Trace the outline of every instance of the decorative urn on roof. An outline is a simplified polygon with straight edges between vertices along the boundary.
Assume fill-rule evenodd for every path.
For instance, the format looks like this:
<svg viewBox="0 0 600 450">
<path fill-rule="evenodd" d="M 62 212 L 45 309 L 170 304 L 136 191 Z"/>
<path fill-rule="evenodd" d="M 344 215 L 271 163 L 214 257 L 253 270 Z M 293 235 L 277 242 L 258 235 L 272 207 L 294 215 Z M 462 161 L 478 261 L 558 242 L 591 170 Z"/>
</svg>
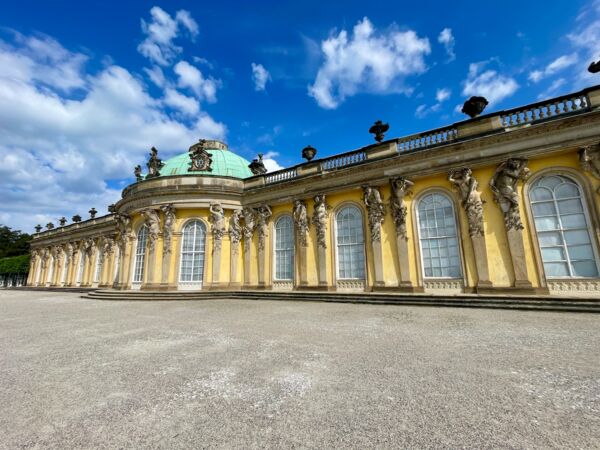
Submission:
<svg viewBox="0 0 600 450">
<path fill-rule="evenodd" d="M 488 102 L 486 98 L 479 96 L 473 96 L 464 103 L 462 108 L 462 112 L 468 115 L 469 117 L 474 118 L 481 114 L 488 104 Z"/>
<path fill-rule="evenodd" d="M 258 155 L 258 159 L 255 158 L 248 166 L 254 175 L 261 175 L 266 173 L 267 171 L 262 159 L 264 154 L 260 153 Z"/>
<path fill-rule="evenodd" d="M 97 210 L 93 207 L 88 211 L 90 215 L 91 220 L 92 219 L 94 219 L 97 213 Z"/>
<path fill-rule="evenodd" d="M 59 219 L 59 224 L 61 227 L 65 226 L 67 221 L 66 216 L 65 218 L 64 216 Z"/>
<path fill-rule="evenodd" d="M 54 224 L 52 222 L 48 222 L 50 223 L 46 224 L 46 228 L 49 230 L 53 229 L 54 228 Z"/>
<path fill-rule="evenodd" d="M 42 226 L 39 224 L 34 227 L 36 231 L 36 233 L 40 233 L 42 229 Z"/>
<path fill-rule="evenodd" d="M 317 149 L 316 149 L 310 145 L 309 145 L 302 149 L 302 157 L 308 161 L 310 161 L 315 157 L 317 153 Z"/>
<path fill-rule="evenodd" d="M 72 217 L 72 221 L 75 223 L 81 222 L 82 220 L 82 219 L 80 215 L 75 215 Z"/>
<path fill-rule="evenodd" d="M 210 153 L 206 149 L 206 145 L 208 141 L 204 139 L 200 139 L 199 142 L 193 145 L 189 149 L 189 154 L 191 161 L 189 164 L 189 171 L 212 171 L 212 158 Z"/>
<path fill-rule="evenodd" d="M 600 72 L 600 61 L 592 61 L 588 67 L 587 71 L 594 74 Z"/>
<path fill-rule="evenodd" d="M 378 120 L 369 128 L 369 133 L 374 134 L 374 138 L 377 142 L 381 142 L 384 138 L 384 134 L 389 130 L 389 125 L 388 123 L 384 123 L 380 120 Z"/>
</svg>

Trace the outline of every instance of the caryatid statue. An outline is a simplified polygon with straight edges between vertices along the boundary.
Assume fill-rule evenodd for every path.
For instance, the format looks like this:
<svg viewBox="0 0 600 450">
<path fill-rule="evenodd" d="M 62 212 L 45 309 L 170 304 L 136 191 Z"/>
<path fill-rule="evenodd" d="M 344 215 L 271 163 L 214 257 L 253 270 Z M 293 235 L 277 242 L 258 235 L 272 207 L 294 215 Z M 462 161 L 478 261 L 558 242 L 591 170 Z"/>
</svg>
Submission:
<svg viewBox="0 0 600 450">
<path fill-rule="evenodd" d="M 230 219 L 229 230 L 231 244 L 233 249 L 234 249 L 234 253 L 237 252 L 237 248 L 241 240 L 242 234 L 242 227 L 240 223 L 242 216 L 242 210 L 238 209 L 233 211 Z"/>
<path fill-rule="evenodd" d="M 327 219 L 329 206 L 326 203 L 324 194 L 317 194 L 314 199 L 314 210 L 312 220 L 312 222 L 315 226 L 317 238 L 317 244 L 319 247 L 326 248 L 326 241 Z"/>
<path fill-rule="evenodd" d="M 511 158 L 499 165 L 490 181 L 490 187 L 494 195 L 494 198 L 501 208 L 504 214 L 505 224 L 507 230 L 519 230 L 523 229 L 519 211 L 519 197 L 517 189 L 517 184 L 519 180 L 526 180 L 530 174 L 530 170 L 526 167 L 527 159 Z"/>
<path fill-rule="evenodd" d="M 404 198 L 408 195 L 412 194 L 411 189 L 414 184 L 413 182 L 403 177 L 397 177 L 397 178 L 390 180 L 392 194 L 390 201 L 391 214 L 395 225 L 397 235 L 405 240 L 408 240 L 406 222 L 407 212 L 407 208 L 404 202 Z"/>
<path fill-rule="evenodd" d="M 458 191 L 460 195 L 462 205 L 466 212 L 469 225 L 469 233 L 471 237 L 483 236 L 484 232 L 483 223 L 483 202 L 481 199 L 481 195 L 478 191 L 478 183 L 474 177 L 470 168 L 452 169 L 448 175 L 448 179 Z"/>
<path fill-rule="evenodd" d="M 222 207 L 219 203 L 214 202 L 210 204 L 209 209 L 210 213 L 209 220 L 211 224 L 211 229 L 213 236 L 213 250 L 217 250 L 221 248 L 221 242 L 223 237 L 225 233 L 225 222 L 224 211 Z"/>
<path fill-rule="evenodd" d="M 157 211 L 152 209 L 145 209 L 142 213 L 145 223 L 148 228 L 148 233 L 150 248 L 153 249 L 155 242 L 158 238 L 160 231 L 160 220 L 159 215 Z"/>
<path fill-rule="evenodd" d="M 244 219 L 243 234 L 246 245 L 251 241 L 254 232 L 255 226 L 255 213 L 252 207 L 244 207 L 242 213 Z"/>
<path fill-rule="evenodd" d="M 309 222 L 308 218 L 306 202 L 302 200 L 296 200 L 294 203 L 294 207 L 293 216 L 295 225 L 298 235 L 299 244 L 303 247 L 307 247 L 307 236 L 309 228 Z"/>
<path fill-rule="evenodd" d="M 269 218 L 273 215 L 270 207 L 266 204 L 258 207 L 256 211 L 257 211 L 257 219 L 258 223 L 257 227 L 258 231 L 258 246 L 259 250 L 263 250 L 265 246 L 265 242 L 267 234 Z"/>
<path fill-rule="evenodd" d="M 372 241 L 381 241 L 381 224 L 383 224 L 385 212 L 383 202 L 379 190 L 370 186 L 363 186 L 363 197 L 364 203 L 367 209 L 371 237 Z"/>
<path fill-rule="evenodd" d="M 168 204 L 160 207 L 160 208 L 164 215 L 163 228 L 163 253 L 171 253 L 171 248 L 172 236 L 176 219 L 176 210 L 172 204 Z"/>
</svg>

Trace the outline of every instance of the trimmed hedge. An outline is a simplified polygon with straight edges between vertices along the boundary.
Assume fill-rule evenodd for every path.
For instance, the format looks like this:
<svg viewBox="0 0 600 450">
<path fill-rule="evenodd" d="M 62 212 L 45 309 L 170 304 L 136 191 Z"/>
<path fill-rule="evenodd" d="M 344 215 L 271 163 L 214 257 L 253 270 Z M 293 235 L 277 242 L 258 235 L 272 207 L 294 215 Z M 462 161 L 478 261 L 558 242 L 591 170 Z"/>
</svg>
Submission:
<svg viewBox="0 0 600 450">
<path fill-rule="evenodd" d="M 15 274 L 28 273 L 30 260 L 30 255 L 26 254 L 27 255 L 13 256 L 15 257 L 0 258 L 0 275 Z"/>
</svg>

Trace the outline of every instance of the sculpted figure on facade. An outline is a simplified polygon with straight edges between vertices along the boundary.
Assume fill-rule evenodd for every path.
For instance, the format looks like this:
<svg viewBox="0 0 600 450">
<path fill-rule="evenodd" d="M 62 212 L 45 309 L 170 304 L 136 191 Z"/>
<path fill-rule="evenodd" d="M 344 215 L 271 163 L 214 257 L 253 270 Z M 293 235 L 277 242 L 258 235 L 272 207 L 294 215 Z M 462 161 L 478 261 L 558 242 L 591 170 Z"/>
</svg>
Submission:
<svg viewBox="0 0 600 450">
<path fill-rule="evenodd" d="M 209 220 L 211 224 L 211 230 L 213 237 L 213 251 L 221 249 L 221 242 L 226 230 L 225 227 L 225 217 L 223 207 L 218 203 L 215 202 L 210 204 L 209 209 L 210 213 Z"/>
<path fill-rule="evenodd" d="M 581 168 L 585 171 L 588 172 L 600 180 L 600 145 L 591 145 L 583 147 L 579 150 L 579 159 Z"/>
<path fill-rule="evenodd" d="M 404 202 L 405 197 L 412 194 L 411 189 L 414 183 L 403 177 L 397 177 L 397 178 L 390 180 L 392 195 L 390 201 L 391 214 L 395 225 L 397 235 L 405 240 L 408 240 L 406 223 L 406 219 L 408 210 Z"/>
<path fill-rule="evenodd" d="M 326 204 L 325 195 L 323 194 L 317 194 L 314 199 L 314 210 L 312 220 L 312 222 L 315 226 L 317 238 L 317 244 L 319 247 L 326 248 L 327 247 L 326 242 L 327 222 L 329 206 Z"/>
<path fill-rule="evenodd" d="M 40 254 L 41 262 L 41 268 L 44 269 L 46 268 L 50 253 L 48 249 L 44 248 L 45 249 L 42 249 Z"/>
<path fill-rule="evenodd" d="M 244 220 L 243 233 L 245 244 L 248 246 L 252 239 L 255 227 L 255 213 L 252 207 L 245 207 L 242 212 Z"/>
<path fill-rule="evenodd" d="M 149 160 L 147 164 L 148 169 L 148 173 L 145 178 L 151 178 L 160 176 L 160 171 L 164 165 L 164 163 L 158 156 L 158 150 L 154 147 L 151 148 L 150 156 Z"/>
<path fill-rule="evenodd" d="M 257 215 L 258 249 L 260 250 L 264 250 L 268 227 L 268 222 L 272 214 L 271 208 L 266 204 L 258 207 L 256 211 L 257 211 Z"/>
<path fill-rule="evenodd" d="M 370 232 L 370 234 L 372 241 L 381 241 L 381 225 L 384 220 L 385 210 L 381 195 L 378 189 L 370 186 L 363 186 L 363 200 L 367 209 Z"/>
<path fill-rule="evenodd" d="M 471 237 L 483 236 L 484 232 L 483 221 L 483 202 L 481 199 L 481 195 L 478 191 L 478 183 L 474 177 L 470 168 L 453 169 L 448 173 L 448 178 L 460 195 L 462 205 L 466 212 L 469 225 L 469 233 Z"/>
<path fill-rule="evenodd" d="M 519 180 L 526 180 L 530 174 L 530 170 L 526 167 L 527 159 L 511 158 L 498 166 L 490 182 L 490 187 L 494 195 L 494 199 L 500 206 L 504 214 L 504 219 L 507 230 L 519 230 L 523 229 L 519 211 L 519 197 L 517 189 L 517 184 Z"/>
<path fill-rule="evenodd" d="M 153 249 L 156 241 L 160 232 L 160 219 L 157 211 L 152 209 L 147 209 L 142 212 L 145 224 L 148 228 L 148 234 L 150 249 Z"/>
<path fill-rule="evenodd" d="M 294 203 L 294 207 L 293 216 L 296 230 L 298 237 L 299 244 L 303 247 L 307 247 L 307 236 L 309 228 L 309 224 L 306 201 L 300 200 L 296 200 Z"/>
<path fill-rule="evenodd" d="M 86 256 L 90 257 L 92 253 L 95 246 L 95 242 L 92 238 L 88 238 L 81 241 L 81 249 L 85 254 Z"/>
<path fill-rule="evenodd" d="M 118 235 L 118 239 L 125 240 L 131 233 L 131 219 L 128 215 L 124 214 L 115 214 L 115 222 Z"/>
<path fill-rule="evenodd" d="M 232 249 L 234 254 L 237 255 L 239 250 L 239 244 L 241 240 L 242 234 L 242 227 L 240 223 L 242 216 L 242 210 L 233 210 L 230 220 L 229 230 L 230 238 Z"/>
<path fill-rule="evenodd" d="M 168 204 L 160 207 L 160 208 L 164 215 L 164 219 L 162 231 L 163 235 L 163 254 L 167 254 L 171 252 L 171 245 L 173 232 L 176 219 L 176 210 L 172 204 Z"/>
</svg>

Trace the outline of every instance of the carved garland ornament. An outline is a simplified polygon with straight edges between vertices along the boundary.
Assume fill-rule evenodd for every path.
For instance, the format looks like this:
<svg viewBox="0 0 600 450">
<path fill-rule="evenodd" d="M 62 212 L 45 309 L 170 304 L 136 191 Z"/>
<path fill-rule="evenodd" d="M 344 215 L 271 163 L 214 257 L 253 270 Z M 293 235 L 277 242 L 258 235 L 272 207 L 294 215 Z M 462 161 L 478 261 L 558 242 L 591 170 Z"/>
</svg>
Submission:
<svg viewBox="0 0 600 450">
<path fill-rule="evenodd" d="M 452 169 L 448 175 L 448 179 L 453 185 L 459 193 L 461 199 L 461 203 L 466 212 L 469 226 L 469 235 L 472 237 L 484 236 L 483 215 L 483 202 L 481 199 L 481 195 L 478 191 L 478 183 L 474 177 L 470 168 Z"/>
<path fill-rule="evenodd" d="M 490 181 L 490 187 L 494 195 L 494 199 L 503 211 L 504 215 L 505 225 L 507 230 L 523 230 L 523 225 L 520 217 L 519 208 L 519 197 L 517 189 L 517 184 L 519 180 L 525 181 L 530 176 L 530 170 L 526 167 L 527 159 L 511 158 L 499 165 Z"/>
</svg>

